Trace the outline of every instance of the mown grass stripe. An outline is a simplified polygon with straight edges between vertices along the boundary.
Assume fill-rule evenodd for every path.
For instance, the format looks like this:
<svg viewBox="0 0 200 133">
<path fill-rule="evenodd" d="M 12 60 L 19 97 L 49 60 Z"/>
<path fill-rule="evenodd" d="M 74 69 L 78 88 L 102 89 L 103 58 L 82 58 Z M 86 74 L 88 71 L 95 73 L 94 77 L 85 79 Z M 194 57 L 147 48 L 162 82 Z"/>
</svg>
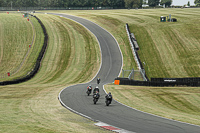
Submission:
<svg viewBox="0 0 200 133">
<path fill-rule="evenodd" d="M 77 70 L 82 71 L 82 67 L 84 67 L 84 59 L 87 57 L 80 58 L 80 53 L 77 48 L 75 53 L 73 53 L 71 58 L 73 58 L 72 63 L 68 69 L 60 77 L 53 81 L 46 84 L 45 83 L 51 77 L 55 67 L 57 67 L 55 55 L 60 44 L 56 34 L 57 28 L 53 26 L 58 21 L 54 16 L 43 14 L 37 14 L 44 23 L 47 28 L 50 37 L 48 49 L 43 61 L 42 66 L 38 74 L 31 80 L 25 83 L 18 85 L 0 87 L 0 119 L 2 127 L 0 131 L 7 132 L 31 132 L 36 131 L 41 132 L 45 131 L 52 132 L 103 132 L 105 131 L 93 126 L 93 122 L 87 120 L 70 112 L 62 107 L 58 101 L 57 96 L 62 89 L 70 85 L 69 83 L 76 84 L 73 80 L 77 75 Z M 195 75 L 199 76 L 200 69 L 199 56 L 199 22 L 199 9 L 173 9 L 169 9 L 143 10 L 105 10 L 81 11 L 69 10 L 55 11 L 58 12 L 81 16 L 97 23 L 113 34 L 119 43 L 124 55 L 124 69 L 132 69 L 134 60 L 129 54 L 129 46 L 127 35 L 126 35 L 124 26 L 126 22 L 133 26 L 137 25 L 144 28 L 146 31 L 150 28 L 156 28 L 150 33 L 159 32 L 152 35 L 152 40 L 156 40 L 158 42 L 162 42 L 161 38 L 164 34 L 160 34 L 163 28 L 167 29 L 169 27 L 178 33 L 183 37 L 187 37 L 187 42 L 193 46 L 192 48 L 196 50 L 191 58 L 195 58 L 196 64 L 192 63 L 191 68 L 195 68 Z M 168 88 L 136 87 L 131 86 L 130 88 L 119 86 L 116 95 L 115 92 L 115 86 L 111 86 L 114 88 L 111 91 L 114 97 L 119 99 L 123 104 L 123 95 L 117 93 L 122 93 L 128 89 L 130 96 L 125 100 L 127 105 L 132 106 L 144 111 L 152 113 L 169 118 L 200 125 L 200 114 L 190 114 L 190 112 L 182 112 L 169 108 L 160 102 L 153 95 L 164 90 L 168 93 L 173 90 L 173 93 L 183 91 L 191 95 L 184 95 L 184 98 L 197 107 L 200 107 L 199 102 L 199 88 L 191 87 Z M 151 61 L 152 66 L 148 68 L 150 74 L 155 73 L 156 76 L 164 77 L 169 75 L 173 77 L 175 74 L 167 72 L 165 64 L 159 65 L 161 63 L 153 60 Z M 177 23 L 159 23 L 159 16 L 166 16 L 170 14 L 179 20 Z M 107 16 L 110 19 L 108 25 L 101 24 L 102 19 L 106 20 Z M 69 30 L 74 32 L 70 37 L 74 38 L 79 33 L 72 28 Z M 115 19 L 118 19 L 121 23 L 120 25 L 116 26 L 114 25 Z M 82 36 L 79 41 L 77 39 L 75 44 L 79 42 L 85 42 Z M 96 42 L 94 51 L 98 53 L 98 45 Z M 99 22 L 97 17 L 102 15 L 103 16 Z M 149 48 L 148 42 L 143 44 Z M 160 60 L 159 55 L 154 58 Z M 112 30 L 112 26 L 115 26 L 114 30 Z M 143 54 L 152 54 L 147 50 L 148 53 Z M 150 60 L 147 55 L 146 60 Z M 93 68 L 93 73 L 97 72 Z M 117 95 L 122 95 L 122 97 L 117 97 Z M 188 13 L 192 15 L 183 15 Z M 73 46 L 76 48 L 79 46 L 75 45 Z M 127 15 L 126 17 L 122 16 L 125 14 Z M 139 36 L 136 40 L 140 40 Z M 80 68 L 76 66 L 80 64 Z M 112 22 L 110 18 L 114 19 Z M 195 19 L 194 16 L 198 16 Z M 159 44 L 155 44 L 156 47 Z M 152 93 L 149 92 L 151 89 Z"/>
<path fill-rule="evenodd" d="M 70 85 L 69 82 L 76 84 L 81 80 L 72 82 L 74 78 L 75 78 L 81 73 L 85 66 L 86 59 L 86 55 L 80 54 L 80 51 L 85 51 L 85 45 L 84 34 L 82 35 L 77 32 L 70 23 L 77 25 L 73 21 L 73 23 L 66 19 L 66 23 L 61 21 L 60 17 L 56 17 L 52 15 L 37 14 L 37 17 L 39 17 L 46 27 L 49 35 L 49 42 L 47 50 L 45 55 L 43 59 L 42 65 L 38 74 L 32 79 L 22 84 L 0 87 L 0 118 L 1 125 L 0 132 L 31 132 L 35 131 L 40 132 L 89 132 L 93 133 L 98 132 L 109 132 L 98 127 L 94 126 L 94 122 L 76 115 L 62 107 L 57 99 L 59 92 L 65 87 Z M 62 25 L 70 31 L 69 34 L 70 38 L 72 37 L 71 43 L 74 45 L 70 48 L 74 50 L 73 51 L 70 58 L 71 64 L 67 66 L 68 68 L 59 76 L 50 82 L 45 83 L 58 72 L 54 69 L 59 67 L 57 62 L 61 61 L 58 59 L 68 59 L 58 52 L 62 52 L 62 45 L 67 45 L 65 42 L 61 43 L 63 38 L 59 38 L 58 35 L 65 36 L 66 32 L 60 32 L 59 27 L 56 27 L 57 23 Z M 84 82 L 85 82 L 95 75 L 98 70 L 99 65 L 100 61 L 99 47 L 95 37 L 86 30 L 82 27 L 78 25 L 78 29 L 88 33 L 86 35 L 90 36 L 91 41 L 88 45 L 95 45 L 90 47 L 92 52 L 92 54 L 96 55 L 97 60 L 90 61 L 94 66 L 92 72 L 86 72 L 91 74 L 90 77 L 86 77 Z M 74 40 L 77 36 L 81 37 L 77 40 Z"/>
</svg>

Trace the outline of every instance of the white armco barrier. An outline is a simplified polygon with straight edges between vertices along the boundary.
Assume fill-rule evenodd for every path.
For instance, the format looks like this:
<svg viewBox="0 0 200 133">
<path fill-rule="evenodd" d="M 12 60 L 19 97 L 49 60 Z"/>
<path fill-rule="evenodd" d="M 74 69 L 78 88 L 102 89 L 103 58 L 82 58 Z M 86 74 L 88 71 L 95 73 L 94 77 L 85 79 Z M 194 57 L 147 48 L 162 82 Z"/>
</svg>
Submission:
<svg viewBox="0 0 200 133">
<path fill-rule="evenodd" d="M 136 52 L 132 41 L 131 40 L 130 34 L 128 28 L 128 24 L 126 24 L 126 29 L 129 40 L 132 50 L 135 60 L 137 64 L 138 68 L 140 71 L 143 77 L 144 81 L 148 81 L 147 80 L 145 76 L 145 71 L 142 69 L 140 64 L 139 61 L 138 57 L 136 56 Z"/>
</svg>

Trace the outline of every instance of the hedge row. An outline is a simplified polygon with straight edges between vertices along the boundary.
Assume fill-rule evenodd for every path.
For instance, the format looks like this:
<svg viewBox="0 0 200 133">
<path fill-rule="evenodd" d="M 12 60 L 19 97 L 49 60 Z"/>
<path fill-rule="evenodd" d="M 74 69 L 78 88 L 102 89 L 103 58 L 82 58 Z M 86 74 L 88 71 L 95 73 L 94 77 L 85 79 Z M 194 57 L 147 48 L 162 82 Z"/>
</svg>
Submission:
<svg viewBox="0 0 200 133">
<path fill-rule="evenodd" d="M 29 80 L 35 76 L 35 75 L 39 70 L 41 62 L 46 50 L 48 42 L 48 35 L 45 27 L 41 21 L 40 19 L 35 16 L 34 16 L 38 21 L 40 24 L 43 30 L 44 36 L 44 41 L 43 46 L 36 61 L 34 68 L 29 74 L 25 76 L 14 80 L 8 81 L 6 81 L 0 82 L 0 85 L 8 85 L 21 83 L 26 81 Z"/>
</svg>

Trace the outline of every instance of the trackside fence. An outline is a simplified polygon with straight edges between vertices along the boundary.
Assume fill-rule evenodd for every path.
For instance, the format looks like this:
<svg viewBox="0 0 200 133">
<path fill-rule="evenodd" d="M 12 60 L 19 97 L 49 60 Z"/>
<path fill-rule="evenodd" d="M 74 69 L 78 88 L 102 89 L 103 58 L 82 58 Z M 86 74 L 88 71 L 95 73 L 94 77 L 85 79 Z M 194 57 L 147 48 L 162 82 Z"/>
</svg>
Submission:
<svg viewBox="0 0 200 133">
<path fill-rule="evenodd" d="M 172 80 L 168 78 L 168 80 L 162 81 L 136 81 L 131 79 L 125 78 L 116 78 L 115 80 L 115 84 L 120 85 L 126 85 L 141 86 L 147 86 L 162 87 L 168 87 L 183 86 L 198 87 L 200 87 L 200 78 L 189 78 L 190 80 L 187 80 L 188 79 L 187 78 L 183 78 L 183 82 L 181 78 L 178 78 L 178 80 L 174 80 L 177 78 L 173 78 Z M 188 81 L 186 82 L 184 82 L 184 80 L 186 80 Z"/>
<path fill-rule="evenodd" d="M 134 34 L 129 32 L 131 31 L 130 30 L 128 25 L 126 22 L 126 30 L 129 40 L 133 54 L 139 70 L 140 71 L 144 81 L 149 81 L 149 80 L 146 74 L 145 75 L 145 71 L 144 68 L 140 59 L 137 51 L 138 49 L 136 46 L 136 39 L 134 38 Z"/>
<path fill-rule="evenodd" d="M 127 23 L 126 25 L 126 29 L 127 33 L 129 39 L 133 54 L 140 72 L 142 72 L 141 73 L 143 77 L 144 81 L 140 81 L 129 78 L 124 78 L 119 77 L 115 78 L 114 83 L 114 84 L 121 85 L 126 85 L 143 86 L 151 86 L 160 87 L 164 87 L 173 86 L 171 87 L 180 86 L 187 86 L 196 87 L 200 87 L 200 77 L 196 77 L 180 78 L 151 78 L 151 82 L 148 78 L 145 73 L 143 65 L 140 59 L 137 51 L 139 50 L 139 47 L 136 41 L 136 39 L 133 33 L 130 33 L 129 27 Z"/>
<path fill-rule="evenodd" d="M 199 82 L 200 81 L 200 77 L 190 77 L 186 78 L 151 78 L 151 81 L 156 82 L 183 82 L 187 83 L 192 82 Z"/>
<path fill-rule="evenodd" d="M 34 16 L 40 24 L 43 30 L 44 36 L 44 41 L 43 46 L 41 50 L 34 66 L 32 71 L 27 75 L 23 77 L 9 81 L 4 81 L 0 82 L 0 85 L 8 85 L 21 83 L 26 81 L 34 77 L 35 75 L 38 71 L 40 67 L 41 62 L 46 50 L 48 42 L 48 35 L 45 27 L 41 21 L 40 19 L 35 16 Z"/>
</svg>

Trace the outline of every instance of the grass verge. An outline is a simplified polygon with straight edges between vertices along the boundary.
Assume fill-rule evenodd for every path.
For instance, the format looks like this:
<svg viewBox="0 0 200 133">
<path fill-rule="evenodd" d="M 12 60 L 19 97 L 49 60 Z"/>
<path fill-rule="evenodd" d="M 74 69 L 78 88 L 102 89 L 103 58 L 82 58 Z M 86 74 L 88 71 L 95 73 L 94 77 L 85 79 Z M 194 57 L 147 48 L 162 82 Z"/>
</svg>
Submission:
<svg viewBox="0 0 200 133">
<path fill-rule="evenodd" d="M 43 44 L 44 36 L 42 32 L 42 29 L 40 25 L 35 18 L 31 17 L 30 20 L 33 24 L 33 25 L 29 22 L 28 22 L 26 18 L 23 18 L 21 14 L 16 13 L 4 14 L 2 13 L 0 16 L 2 21 L 0 23 L 1 30 L 0 31 L 0 37 L 1 35 L 0 42 L 1 49 L 0 56 L 1 54 L 0 61 L 0 71 L 1 69 L 0 77 L 1 75 L 0 81 L 12 80 L 13 79 L 23 76 L 27 75 L 32 69 L 35 63 L 40 51 Z M 32 42 L 33 41 L 33 43 L 31 47 L 30 52 L 28 52 L 29 48 L 29 46 Z M 11 76 L 9 78 L 7 75 L 8 71 L 9 72 Z M 33 36 L 35 33 L 35 36 L 34 40 L 33 40 Z M 29 54 L 26 56 L 27 52 Z M 34 29 L 34 34 L 33 31 L 33 27 Z"/>
<path fill-rule="evenodd" d="M 200 21 L 198 13 L 200 9 L 199 8 L 191 9 L 179 9 L 172 8 L 168 9 L 163 9 L 127 10 L 95 10 L 91 12 L 90 10 L 76 11 L 48 11 L 51 12 L 56 12 L 65 13 L 82 17 L 90 20 L 98 24 L 107 30 L 115 37 L 119 44 L 123 55 L 123 70 L 132 70 L 132 68 L 137 69 L 130 47 L 126 33 L 125 28 L 125 24 L 128 23 L 130 27 L 130 31 L 134 33 L 138 42 L 140 49 L 138 52 L 142 62 L 145 62 L 145 69 L 149 78 L 154 77 L 179 77 L 200 77 L 200 59 L 199 55 L 200 45 L 200 33 L 200 27 L 199 23 Z M 170 13 L 173 18 L 177 18 L 178 22 L 174 23 L 167 22 L 165 23 L 160 22 L 160 16 L 169 16 Z"/>
<path fill-rule="evenodd" d="M 163 88 L 155 87 L 143 87 L 115 85 L 109 84 L 111 85 L 106 85 L 105 89 L 106 89 L 107 92 L 112 92 L 113 98 L 118 101 L 124 104 L 134 108 L 142 111 L 160 116 L 171 119 L 189 123 L 197 125 L 200 125 L 200 88 L 198 87 L 161 87 Z"/>
<path fill-rule="evenodd" d="M 64 88 L 70 85 L 88 81 L 95 75 L 99 68 L 100 62 L 100 53 L 99 46 L 94 36 L 87 30 L 78 24 L 66 19 L 60 17 L 49 15 L 38 15 L 36 16 L 39 17 L 46 27 L 49 37 L 48 47 L 41 66 L 39 73 L 37 73 L 35 77 L 27 82 L 16 85 L 0 86 L 0 132 L 21 132 L 19 133 L 27 132 L 49 133 L 72 132 L 110 132 L 94 125 L 94 122 L 73 113 L 61 106 L 57 98 L 60 91 Z M 92 51 L 89 56 L 85 53 Z"/>
</svg>

